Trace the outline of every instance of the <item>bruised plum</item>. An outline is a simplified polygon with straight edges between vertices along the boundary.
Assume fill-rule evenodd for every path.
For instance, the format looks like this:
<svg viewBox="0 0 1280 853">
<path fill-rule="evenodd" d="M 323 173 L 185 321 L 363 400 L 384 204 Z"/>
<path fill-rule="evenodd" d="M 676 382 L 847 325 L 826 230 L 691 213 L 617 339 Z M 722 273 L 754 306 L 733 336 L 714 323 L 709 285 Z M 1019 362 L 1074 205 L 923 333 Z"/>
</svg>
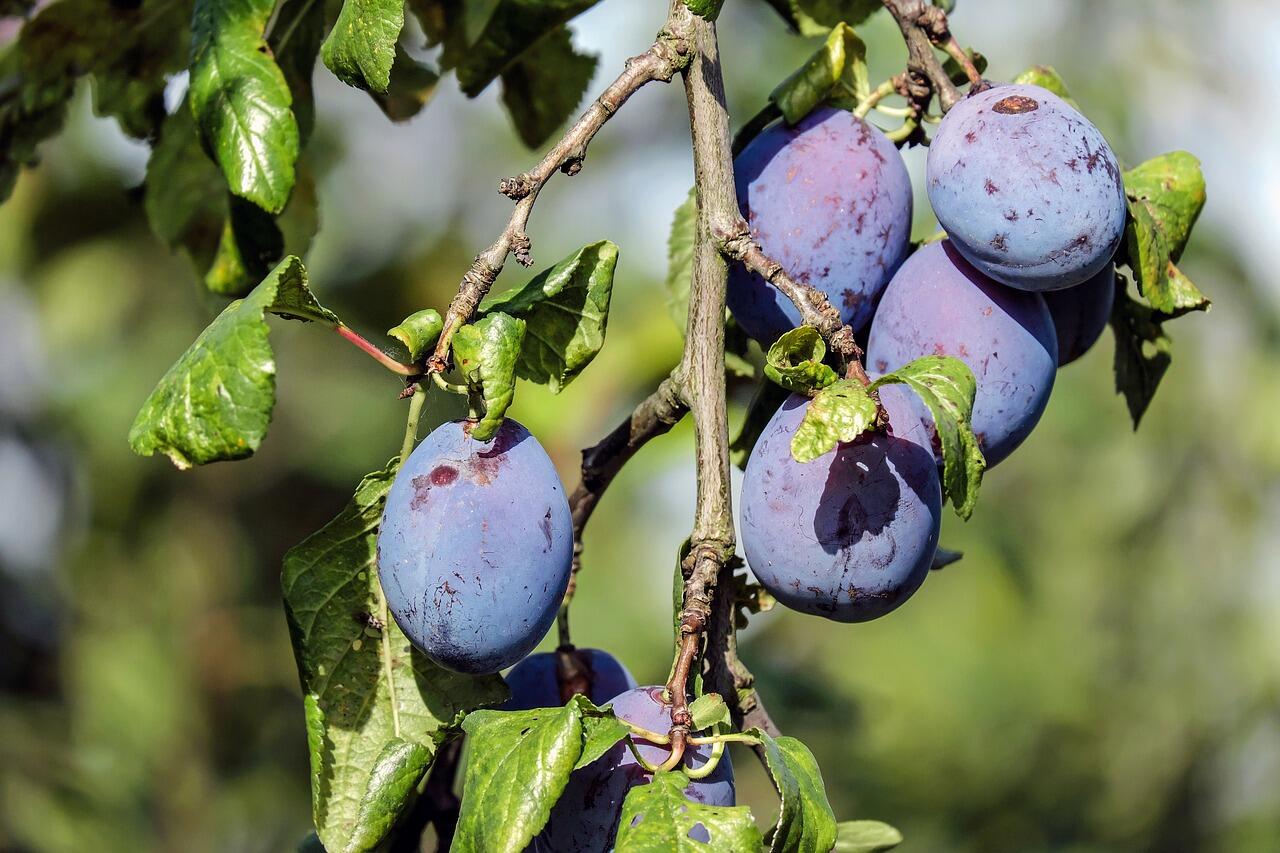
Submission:
<svg viewBox="0 0 1280 853">
<path fill-rule="evenodd" d="M 778 122 L 752 141 L 734 161 L 739 206 L 761 248 L 797 279 L 820 289 L 855 331 L 870 321 L 876 298 L 907 253 L 912 214 L 912 193 L 909 175 L 896 147 L 877 129 L 846 111 L 821 107 L 791 127 Z M 767 346 L 783 333 L 800 324 L 800 316 L 790 300 L 760 276 L 734 264 L 728 282 L 728 307 L 747 334 Z"/>
<path fill-rule="evenodd" d="M 1009 286 L 1032 291 L 1054 290 L 1083 283 L 1110 262 L 1122 238 L 1127 209 L 1121 174 L 1115 156 L 1100 132 L 1082 115 L 1053 93 L 1032 84 L 1001 85 L 966 97 L 948 111 L 929 146 L 926 187 L 936 216 L 961 254 L 985 274 Z"/>
<path fill-rule="evenodd" d="M 978 389 L 970 422 L 990 467 L 1004 459 L 1029 435 L 1045 409 L 1054 381 L 1057 363 L 1057 340 L 1043 295 L 1004 287 L 976 270 L 946 241 L 923 246 L 904 263 L 885 291 L 871 328 L 867 350 L 867 367 L 880 375 L 925 355 L 953 356 L 965 362 L 975 374 Z M 922 416 L 933 426 L 926 411 Z"/>
<path fill-rule="evenodd" d="M 474 441 L 467 421 L 445 423 L 424 439 L 403 464 L 388 495 L 378 539 L 379 578 L 392 615 L 410 640 L 436 663 L 454 671 L 473 674 L 494 673 L 527 656 L 552 624 L 568 584 L 572 551 L 571 521 L 567 500 L 551 460 L 533 436 L 509 417 L 489 442 Z"/>
<path fill-rule="evenodd" d="M 1114 300 L 1115 284 L 1115 267 L 1109 263 L 1102 271 L 1084 283 L 1071 288 L 1044 293 L 1044 297 L 1054 324 L 1058 345 L 1058 367 L 1063 366 L 1077 359 L 1090 349 L 1100 337 L 1108 322 Z"/>
<path fill-rule="evenodd" d="M 532 849 L 541 853 L 602 853 L 612 849 L 624 800 L 630 788 L 650 782 L 653 776 L 637 763 L 625 741 L 620 741 L 594 762 L 573 772 L 542 833 L 535 839 Z M 647 685 L 624 692 L 611 700 L 613 710 L 618 717 L 650 731 L 665 733 L 671 728 L 671 705 L 664 700 L 664 687 Z M 725 750 L 714 770 L 705 778 L 692 780 L 683 793 L 690 801 L 713 806 L 733 806 L 736 801 L 734 776 L 729 754 Z M 650 765 L 657 766 L 670 756 L 669 747 L 656 745 L 639 737 L 630 736 L 638 751 Z M 708 745 L 686 747 L 683 761 L 686 768 L 697 769 L 707 764 L 712 748 Z M 705 843 L 710 837 L 700 824 L 690 833 L 690 837 Z"/>
<path fill-rule="evenodd" d="M 564 703 L 557 678 L 557 653 L 539 653 L 528 656 L 514 667 L 504 678 L 512 694 L 503 710 L 525 710 L 560 706 Z M 636 682 L 627 669 L 613 656 L 601 650 L 588 648 L 576 650 L 587 669 L 586 676 L 590 685 L 589 698 L 595 704 L 602 705 L 613 697 L 636 686 Z"/>
<path fill-rule="evenodd" d="M 924 581 L 936 550 L 941 519 L 941 491 L 936 463 L 911 401 L 913 393 L 901 385 L 883 386 L 880 396 L 891 421 L 892 432 L 869 432 L 808 463 L 797 462 L 791 455 L 791 441 L 811 401 L 798 394 L 787 399 L 765 428 L 748 461 L 741 494 L 741 537 L 748 565 L 759 580 L 784 606 L 843 622 L 863 622 L 885 615 L 905 602 Z"/>
</svg>

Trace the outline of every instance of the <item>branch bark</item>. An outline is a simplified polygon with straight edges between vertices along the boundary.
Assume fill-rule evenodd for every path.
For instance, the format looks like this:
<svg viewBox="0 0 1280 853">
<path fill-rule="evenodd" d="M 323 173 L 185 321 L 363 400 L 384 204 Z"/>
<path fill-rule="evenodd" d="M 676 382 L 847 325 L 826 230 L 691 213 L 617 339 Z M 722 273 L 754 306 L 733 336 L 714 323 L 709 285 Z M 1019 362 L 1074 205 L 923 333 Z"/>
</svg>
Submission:
<svg viewBox="0 0 1280 853">
<path fill-rule="evenodd" d="M 960 48 L 951 35 L 946 13 L 941 9 L 921 0 L 883 0 L 884 5 L 897 22 L 908 49 L 908 78 L 906 95 L 917 107 L 922 116 L 930 90 L 937 93 L 941 110 L 945 113 L 964 96 L 953 83 L 934 51 L 935 44 L 949 51 Z M 960 61 L 971 82 L 977 85 L 982 81 L 970 58 L 960 49 Z"/>
<path fill-rule="evenodd" d="M 465 273 L 444 318 L 444 327 L 433 353 L 426 363 L 427 372 L 438 373 L 447 369 L 450 343 L 456 329 L 469 321 L 499 275 L 508 256 L 514 253 L 518 262 L 525 267 L 532 265 L 531 243 L 525 230 L 540 190 L 559 169 L 572 176 L 580 171 L 589 144 L 600 129 L 638 89 L 653 81 L 669 82 L 688 61 L 689 44 L 686 31 L 670 16 L 654 43 L 643 53 L 628 60 L 621 74 L 604 91 L 532 170 L 500 182 L 500 192 L 517 202 L 507 224 L 494 243 L 478 255 Z"/>
</svg>

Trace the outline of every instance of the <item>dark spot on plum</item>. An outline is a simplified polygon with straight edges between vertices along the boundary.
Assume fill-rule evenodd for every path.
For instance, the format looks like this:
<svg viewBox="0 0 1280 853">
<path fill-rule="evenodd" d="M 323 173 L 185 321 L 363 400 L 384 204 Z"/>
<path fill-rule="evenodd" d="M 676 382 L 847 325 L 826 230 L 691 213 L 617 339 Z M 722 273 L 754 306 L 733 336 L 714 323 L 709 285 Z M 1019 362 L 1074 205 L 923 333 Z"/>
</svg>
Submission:
<svg viewBox="0 0 1280 853">
<path fill-rule="evenodd" d="M 998 251 L 1004 252 L 1008 252 L 1007 241 L 1008 234 L 1003 233 L 995 235 L 989 242 L 992 247 Z"/>
<path fill-rule="evenodd" d="M 971 130 L 964 135 L 964 138 L 968 144 L 973 144 L 977 139 L 977 135 L 975 131 Z"/>
<path fill-rule="evenodd" d="M 1039 107 L 1039 102 L 1031 98 L 1020 95 L 1012 95 L 1002 99 L 992 106 L 993 111 L 1002 114 L 1021 114 L 1036 111 Z"/>
<path fill-rule="evenodd" d="M 842 291 L 842 304 L 845 309 L 853 309 L 857 307 L 861 300 L 860 295 L 852 289 L 847 288 Z"/>
<path fill-rule="evenodd" d="M 1019 217 L 1018 212 L 1014 209 L 1010 209 L 1004 213 L 1004 218 L 1008 221 L 1013 222 L 1018 221 Z"/>
<path fill-rule="evenodd" d="M 999 191 L 999 187 L 989 178 L 985 180 L 984 187 L 985 190 L 988 195 L 992 195 Z"/>
<path fill-rule="evenodd" d="M 448 465 L 439 465 L 430 472 L 430 481 L 433 486 L 445 486 L 451 484 L 457 479 L 458 475 L 457 469 Z"/>
<path fill-rule="evenodd" d="M 878 359 L 876 363 L 877 370 L 882 373 L 886 372 L 888 370 L 888 366 L 886 361 L 882 359 Z"/>
<path fill-rule="evenodd" d="M 552 513 L 551 508 L 548 508 L 541 523 L 541 528 L 546 540 L 546 547 L 543 552 L 549 551 L 553 545 L 552 536 Z"/>
<path fill-rule="evenodd" d="M 410 509 L 415 511 L 420 509 L 428 502 L 431 485 L 431 479 L 429 475 L 419 475 L 412 478 L 411 483 L 414 490 L 414 494 L 410 501 Z"/>
</svg>

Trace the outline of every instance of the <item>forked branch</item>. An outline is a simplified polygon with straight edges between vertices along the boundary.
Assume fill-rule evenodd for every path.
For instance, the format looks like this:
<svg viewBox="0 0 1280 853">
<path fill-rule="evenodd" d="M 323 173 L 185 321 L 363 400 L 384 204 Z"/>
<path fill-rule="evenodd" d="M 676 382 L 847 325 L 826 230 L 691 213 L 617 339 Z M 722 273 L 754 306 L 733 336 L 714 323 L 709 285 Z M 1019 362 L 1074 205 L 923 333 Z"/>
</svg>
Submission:
<svg viewBox="0 0 1280 853">
<path fill-rule="evenodd" d="M 901 31 L 908 50 L 908 73 L 907 90 L 904 94 L 923 111 L 923 101 L 927 102 L 930 89 L 937 94 L 942 112 L 947 111 L 964 96 L 953 83 L 934 51 L 935 46 L 943 48 L 961 64 L 971 84 L 979 85 L 982 79 L 971 59 L 958 44 L 950 32 L 946 12 L 922 0 L 883 0 L 884 5 L 896 21 Z"/>
</svg>

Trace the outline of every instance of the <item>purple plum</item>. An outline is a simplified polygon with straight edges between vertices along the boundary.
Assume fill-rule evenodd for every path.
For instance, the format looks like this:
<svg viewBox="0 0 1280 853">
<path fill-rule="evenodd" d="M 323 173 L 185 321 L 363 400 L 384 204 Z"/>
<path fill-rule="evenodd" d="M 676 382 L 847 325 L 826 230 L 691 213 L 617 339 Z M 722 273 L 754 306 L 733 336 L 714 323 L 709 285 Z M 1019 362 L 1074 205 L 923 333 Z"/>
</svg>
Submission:
<svg viewBox="0 0 1280 853">
<path fill-rule="evenodd" d="M 514 667 L 505 677 L 512 695 L 503 710 L 524 710 L 564 705 L 557 677 L 557 653 L 539 653 L 528 656 Z M 636 682 L 627 669 L 613 656 L 599 649 L 587 648 L 576 650 L 587 667 L 590 689 L 588 699 L 601 706 L 611 698 L 636 686 Z"/>
<path fill-rule="evenodd" d="M 1044 293 L 1044 297 L 1054 324 L 1058 345 L 1058 366 L 1061 367 L 1079 358 L 1093 346 L 1106 328 L 1114 301 L 1115 285 L 1115 268 L 1109 263 L 1102 271 L 1084 283 L 1071 288 Z"/>
</svg>

